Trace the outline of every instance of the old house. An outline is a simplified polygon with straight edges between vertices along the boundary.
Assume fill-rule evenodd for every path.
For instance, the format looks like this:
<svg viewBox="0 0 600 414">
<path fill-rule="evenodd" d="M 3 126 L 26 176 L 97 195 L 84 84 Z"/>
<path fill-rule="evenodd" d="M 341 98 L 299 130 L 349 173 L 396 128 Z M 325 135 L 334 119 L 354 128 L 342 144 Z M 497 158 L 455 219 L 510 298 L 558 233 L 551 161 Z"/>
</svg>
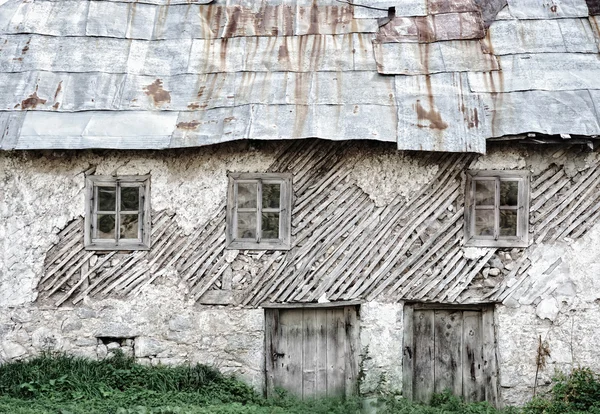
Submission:
<svg viewBox="0 0 600 414">
<path fill-rule="evenodd" d="M 25 358 L 48 348 L 100 359 L 119 349 L 151 364 L 203 362 L 234 373 L 268 393 L 279 385 L 303 396 L 393 390 L 420 401 L 448 388 L 470 400 L 486 400 L 500 404 L 522 404 L 558 370 L 581 365 L 600 370 L 596 346 L 600 339 L 600 157 L 595 150 L 599 126 L 600 84 L 598 2 L 591 0 L 261 0 L 0 0 L 0 362 Z"/>
</svg>

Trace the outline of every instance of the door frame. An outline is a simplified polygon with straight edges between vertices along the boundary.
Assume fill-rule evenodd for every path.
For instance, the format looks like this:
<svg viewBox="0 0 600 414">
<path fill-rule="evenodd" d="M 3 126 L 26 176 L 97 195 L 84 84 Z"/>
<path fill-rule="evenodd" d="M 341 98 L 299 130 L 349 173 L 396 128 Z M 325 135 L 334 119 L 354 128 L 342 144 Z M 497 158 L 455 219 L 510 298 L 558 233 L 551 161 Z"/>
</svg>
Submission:
<svg viewBox="0 0 600 414">
<path fill-rule="evenodd" d="M 485 383 L 485 400 L 494 406 L 498 406 L 499 400 L 497 346 L 496 324 L 494 319 L 495 303 L 469 304 L 458 304 L 411 302 L 405 302 L 403 316 L 403 328 L 402 365 L 402 395 L 406 398 L 413 400 L 413 385 L 414 363 L 413 355 L 414 339 L 413 315 L 415 310 L 482 311 L 482 336 Z"/>
<path fill-rule="evenodd" d="M 275 386 L 274 383 L 274 374 L 271 368 L 277 358 L 274 358 L 276 350 L 273 347 L 273 342 L 272 338 L 279 322 L 279 312 L 287 310 L 313 309 L 317 310 L 338 309 L 345 309 L 346 333 L 346 339 L 349 348 L 345 360 L 345 396 L 349 397 L 358 393 L 359 364 L 360 344 L 360 305 L 364 301 L 341 301 L 337 302 L 317 303 L 296 303 L 274 304 L 263 304 L 265 319 L 264 350 L 265 396 L 268 397 L 274 395 Z"/>
</svg>

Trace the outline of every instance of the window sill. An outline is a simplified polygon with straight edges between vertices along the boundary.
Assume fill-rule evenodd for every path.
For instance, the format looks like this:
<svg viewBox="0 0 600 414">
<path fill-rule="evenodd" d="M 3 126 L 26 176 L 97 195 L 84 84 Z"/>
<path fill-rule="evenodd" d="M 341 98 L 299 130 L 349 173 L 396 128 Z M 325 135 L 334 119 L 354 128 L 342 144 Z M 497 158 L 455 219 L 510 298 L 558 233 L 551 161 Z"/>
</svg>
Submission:
<svg viewBox="0 0 600 414">
<path fill-rule="evenodd" d="M 90 251 L 146 251 L 150 250 L 150 246 L 142 243 L 125 243 L 116 245 L 114 244 L 106 244 L 92 243 L 92 244 L 85 246 L 85 250 Z"/>
<path fill-rule="evenodd" d="M 509 248 L 521 248 L 530 246 L 528 240 L 518 239 L 500 239 L 496 240 L 484 239 L 479 239 L 471 238 L 465 242 L 464 247 L 486 247 Z"/>
<path fill-rule="evenodd" d="M 291 249 L 290 243 L 280 242 L 258 242 L 260 243 L 249 241 L 231 241 L 226 247 L 226 249 L 235 250 L 281 250 L 286 251 Z"/>
</svg>

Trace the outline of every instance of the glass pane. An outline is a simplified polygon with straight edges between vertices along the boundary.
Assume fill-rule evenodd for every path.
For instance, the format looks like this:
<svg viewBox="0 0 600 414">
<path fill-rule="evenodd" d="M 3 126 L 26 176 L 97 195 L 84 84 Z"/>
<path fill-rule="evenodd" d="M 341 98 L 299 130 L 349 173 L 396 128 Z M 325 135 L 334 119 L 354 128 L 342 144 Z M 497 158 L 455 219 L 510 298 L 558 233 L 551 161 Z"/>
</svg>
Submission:
<svg viewBox="0 0 600 414">
<path fill-rule="evenodd" d="M 500 210 L 500 236 L 517 236 L 517 210 Z"/>
<path fill-rule="evenodd" d="M 279 239 L 279 219 L 280 213 L 262 213 L 262 239 Z"/>
<path fill-rule="evenodd" d="M 140 197 L 140 187 L 121 187 L 121 211 L 139 211 Z"/>
<path fill-rule="evenodd" d="M 518 181 L 500 181 L 500 205 L 505 206 L 518 206 Z"/>
<path fill-rule="evenodd" d="M 280 204 L 280 192 L 281 184 L 263 184 L 262 191 L 262 208 L 279 208 Z"/>
<path fill-rule="evenodd" d="M 495 193 L 495 181 L 491 180 L 475 180 L 475 195 L 476 205 L 494 205 Z"/>
<path fill-rule="evenodd" d="M 138 223 L 139 217 L 136 213 L 135 215 L 131 214 L 121 214 L 120 233 L 120 239 L 138 239 Z"/>
<path fill-rule="evenodd" d="M 238 183 L 238 197 L 237 204 L 238 208 L 257 208 L 257 183 Z"/>
<path fill-rule="evenodd" d="M 105 215 L 99 214 L 97 220 L 97 233 L 96 238 L 103 239 L 116 239 L 115 232 L 115 214 Z"/>
<path fill-rule="evenodd" d="M 475 210 L 475 236 L 494 236 L 494 210 Z"/>
<path fill-rule="evenodd" d="M 116 201 L 116 187 L 97 187 L 98 194 L 97 207 L 97 211 L 115 211 Z"/>
<path fill-rule="evenodd" d="M 247 239 L 256 239 L 257 214 L 254 212 L 238 212 L 237 233 L 237 237 Z"/>
</svg>

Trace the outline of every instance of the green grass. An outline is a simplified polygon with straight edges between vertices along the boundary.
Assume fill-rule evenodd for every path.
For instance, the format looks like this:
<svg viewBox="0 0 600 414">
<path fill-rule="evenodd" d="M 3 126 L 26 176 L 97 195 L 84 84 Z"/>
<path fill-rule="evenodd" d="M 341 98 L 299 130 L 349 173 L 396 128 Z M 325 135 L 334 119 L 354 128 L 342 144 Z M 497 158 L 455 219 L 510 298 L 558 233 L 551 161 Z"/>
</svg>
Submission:
<svg viewBox="0 0 600 414">
<path fill-rule="evenodd" d="M 43 355 L 27 361 L 8 363 L 0 366 L 0 413 L 13 414 L 307 414 L 349 414 L 360 413 L 363 402 L 360 398 L 348 399 L 323 399 L 311 401 L 300 401 L 284 393 L 275 398 L 265 399 L 244 383 L 204 365 L 171 367 L 138 365 L 133 359 L 120 354 L 107 360 L 96 361 L 62 355 Z M 524 407 L 496 410 L 487 403 L 467 404 L 448 394 L 436 395 L 429 406 L 413 403 L 394 395 L 382 396 L 376 403 L 381 414 L 555 414 L 600 413 L 600 382 L 597 375 L 588 369 L 575 370 L 571 375 L 558 375 L 550 393 L 542 398 L 536 398 Z"/>
</svg>

